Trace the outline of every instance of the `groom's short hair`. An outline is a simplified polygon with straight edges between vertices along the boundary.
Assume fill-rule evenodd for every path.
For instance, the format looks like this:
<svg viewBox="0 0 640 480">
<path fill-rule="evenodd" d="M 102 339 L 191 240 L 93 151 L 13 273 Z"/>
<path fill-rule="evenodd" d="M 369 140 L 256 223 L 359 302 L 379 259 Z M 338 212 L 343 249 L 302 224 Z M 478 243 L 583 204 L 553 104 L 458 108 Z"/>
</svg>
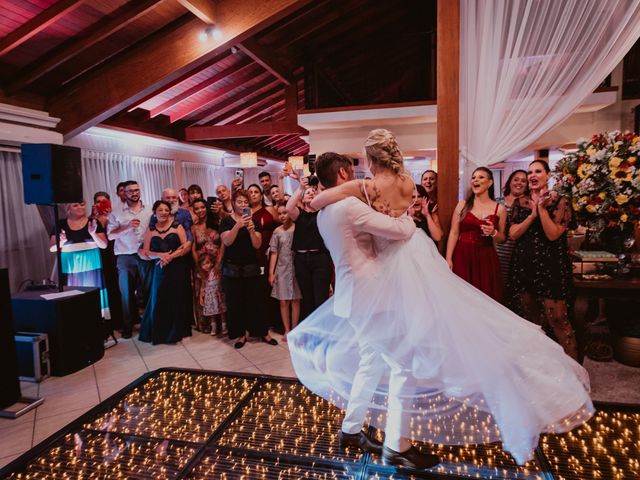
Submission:
<svg viewBox="0 0 640 480">
<path fill-rule="evenodd" d="M 349 158 L 343 155 L 333 152 L 325 152 L 316 159 L 316 174 L 321 184 L 326 188 L 334 187 L 337 184 L 338 174 L 341 167 L 348 171 L 352 168 L 353 164 Z"/>
</svg>

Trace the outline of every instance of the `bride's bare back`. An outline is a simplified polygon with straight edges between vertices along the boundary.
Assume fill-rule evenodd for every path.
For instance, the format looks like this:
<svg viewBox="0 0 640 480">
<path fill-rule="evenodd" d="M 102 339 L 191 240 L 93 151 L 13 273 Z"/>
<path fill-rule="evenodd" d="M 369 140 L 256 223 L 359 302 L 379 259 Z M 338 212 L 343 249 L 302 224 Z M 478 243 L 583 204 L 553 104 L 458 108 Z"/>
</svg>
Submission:
<svg viewBox="0 0 640 480">
<path fill-rule="evenodd" d="M 340 185 L 321 192 L 311 203 L 312 208 L 319 209 L 348 197 L 353 196 L 368 204 L 377 211 L 393 217 L 398 217 L 405 213 L 412 204 L 412 198 L 415 187 L 412 178 L 405 174 L 385 173 L 368 180 L 352 180 Z"/>
<path fill-rule="evenodd" d="M 415 187 L 412 178 L 405 174 L 400 174 L 387 173 L 375 176 L 372 180 L 365 180 L 364 185 L 372 208 L 377 211 L 393 217 L 398 217 L 405 213 L 412 204 L 412 198 Z M 362 191 L 362 200 L 366 202 L 366 197 Z"/>
</svg>

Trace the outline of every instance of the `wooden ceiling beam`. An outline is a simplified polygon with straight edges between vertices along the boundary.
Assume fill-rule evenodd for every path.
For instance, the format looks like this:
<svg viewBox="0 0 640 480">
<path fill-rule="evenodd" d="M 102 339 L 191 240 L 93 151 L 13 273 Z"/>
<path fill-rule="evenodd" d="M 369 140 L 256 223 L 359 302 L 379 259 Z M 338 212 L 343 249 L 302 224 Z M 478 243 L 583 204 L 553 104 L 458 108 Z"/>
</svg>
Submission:
<svg viewBox="0 0 640 480">
<path fill-rule="evenodd" d="M 287 121 L 291 121 L 293 122 L 297 121 L 298 107 L 298 89 L 296 83 L 286 87 L 285 90 L 285 114 Z"/>
<path fill-rule="evenodd" d="M 281 150 L 289 148 L 294 145 L 300 141 L 300 137 L 299 136 L 295 136 L 287 140 L 277 143 L 275 148 Z"/>
<path fill-rule="evenodd" d="M 241 71 L 252 64 L 252 59 L 245 57 L 231 66 L 219 72 L 166 101 L 160 105 L 151 109 L 150 114 L 151 118 L 152 118 L 168 110 L 208 88 L 216 83 L 221 81 L 237 72 Z"/>
<path fill-rule="evenodd" d="M 282 65 L 281 61 L 274 56 L 272 51 L 269 51 L 261 45 L 252 37 L 237 45 L 241 50 L 287 86 L 292 85 L 294 81 L 292 74 L 289 70 Z"/>
<path fill-rule="evenodd" d="M 223 113 L 220 113 L 220 109 L 213 109 L 214 113 L 208 116 L 208 120 L 205 122 L 200 122 L 201 125 L 207 123 L 212 125 L 227 124 L 234 121 L 248 110 L 260 107 L 265 104 L 271 102 L 277 97 L 282 94 L 281 84 L 279 82 L 276 87 L 269 90 L 261 94 L 246 100 L 227 111 Z M 237 99 L 234 103 L 238 103 L 237 96 L 233 97 Z M 243 94 L 241 100 L 245 97 Z"/>
<path fill-rule="evenodd" d="M 267 148 L 274 149 L 276 145 L 283 142 L 283 141 L 291 139 L 293 137 L 290 135 L 277 135 L 279 136 L 270 137 L 265 140 L 258 145 L 262 148 Z M 295 137 L 297 136 L 292 136 Z"/>
<path fill-rule="evenodd" d="M 17 78 L 7 86 L 6 90 L 10 95 L 23 88 L 60 65 L 68 61 L 80 53 L 125 27 L 147 13 L 165 0 L 145 0 L 126 5 L 126 8 L 122 13 L 117 15 L 100 25 L 93 25 L 88 29 L 90 33 L 77 40 L 73 39 L 54 51 L 46 54 L 33 62 L 31 67 L 20 73 Z"/>
<path fill-rule="evenodd" d="M 255 77 L 261 73 L 256 70 L 257 66 L 255 64 L 251 64 L 248 69 L 244 68 L 241 75 L 240 75 L 232 81 L 214 91 L 207 92 L 199 102 L 195 104 L 186 104 L 180 108 L 176 108 L 170 115 L 170 121 L 173 123 L 185 117 L 202 108 L 210 103 L 215 101 L 221 97 L 234 91 L 241 87 L 243 83 Z"/>
<path fill-rule="evenodd" d="M 233 0 L 219 0 L 216 5 L 216 24 L 225 35 L 222 39 L 211 38 L 206 42 L 199 41 L 198 37 L 203 29 L 203 23 L 189 15 L 176 22 L 169 28 L 150 36 L 111 60 L 85 75 L 74 85 L 63 90 L 50 101 L 50 114 L 62 118 L 58 128 L 67 140 L 88 128 L 97 124 L 208 61 L 213 57 L 263 30 L 308 4 L 311 0 L 244 0 L 240 2 Z"/>
<path fill-rule="evenodd" d="M 190 141 L 211 140 L 233 138 L 260 137 L 267 136 L 293 134 L 307 135 L 308 131 L 295 123 L 285 122 L 273 122 L 271 123 L 245 124 L 239 125 L 206 126 L 190 127 L 185 128 L 185 138 Z"/>
<path fill-rule="evenodd" d="M 216 18 L 214 4 L 214 0 L 177 0 L 180 4 L 205 23 L 214 26 Z"/>
<path fill-rule="evenodd" d="M 213 65 L 229 57 L 233 53 L 229 50 L 212 58 L 208 61 L 200 65 L 196 68 L 187 72 L 165 85 L 161 88 L 149 94 L 132 104 L 126 111 L 130 112 L 138 108 L 149 100 L 159 95 L 173 87 L 209 68 Z"/>
<path fill-rule="evenodd" d="M 3 55 L 14 49 L 54 23 L 60 18 L 83 3 L 84 0 L 60 0 L 48 8 L 37 15 L 1 39 L 0 40 L 0 55 Z"/>
<path fill-rule="evenodd" d="M 303 141 L 305 143 L 304 144 L 291 151 L 290 154 L 293 155 L 305 154 L 309 152 L 310 147 L 307 143 Z"/>
<path fill-rule="evenodd" d="M 266 107 L 255 110 L 251 110 L 236 119 L 234 123 L 237 124 L 247 123 L 249 122 L 256 123 L 258 117 L 263 115 L 268 112 L 271 112 L 276 109 L 280 109 L 284 111 L 283 104 L 284 106 L 284 101 L 282 99 Z"/>
<path fill-rule="evenodd" d="M 225 100 L 215 104 L 209 109 L 203 113 L 203 117 L 192 124 L 191 126 L 202 125 L 209 123 L 216 124 L 228 115 L 234 115 L 239 108 L 241 112 L 247 107 L 247 103 L 261 99 L 264 94 L 253 98 L 246 98 L 259 90 L 276 84 L 276 81 L 271 78 L 266 79 L 225 99 Z M 281 84 L 277 81 L 277 86 L 265 93 L 276 91 L 282 92 Z M 242 103 L 229 111 L 225 111 L 239 102 Z"/>
</svg>

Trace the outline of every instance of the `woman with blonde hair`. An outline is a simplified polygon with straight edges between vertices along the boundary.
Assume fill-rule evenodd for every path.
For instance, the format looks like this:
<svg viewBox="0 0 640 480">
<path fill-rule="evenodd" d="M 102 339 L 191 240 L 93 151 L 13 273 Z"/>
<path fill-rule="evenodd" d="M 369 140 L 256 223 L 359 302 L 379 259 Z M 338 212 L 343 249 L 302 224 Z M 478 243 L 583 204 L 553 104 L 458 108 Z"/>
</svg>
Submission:
<svg viewBox="0 0 640 480">
<path fill-rule="evenodd" d="M 383 447 L 383 457 L 393 465 L 425 465 L 408 439 L 437 444 L 464 444 L 500 441 L 520 465 L 532 459 L 541 432 L 563 433 L 587 421 L 595 413 L 589 394 L 588 374 L 537 326 L 521 318 L 453 273 L 431 240 L 419 233 L 406 240 L 386 240 L 376 236 L 369 237 L 376 255 L 372 261 L 350 266 L 353 282 L 349 319 L 336 315 L 332 299 L 325 303 L 289 334 L 289 348 L 298 378 L 312 391 L 340 407 L 348 405 L 352 396 L 363 400 L 362 419 L 369 418 L 372 426 L 384 429 L 386 418 L 392 413 L 401 422 L 390 426 L 395 439 L 400 429 L 401 445 Z M 401 154 L 394 136 L 387 130 L 378 129 L 371 132 L 365 143 L 365 153 L 374 178 L 367 181 L 350 181 L 321 192 L 312 203 L 313 208 L 320 208 L 353 194 L 378 211 L 394 216 L 406 215 L 414 189 L 413 180 L 405 173 Z M 361 365 L 367 365 L 367 381 L 361 382 Z M 324 165 L 319 165 L 317 174 L 324 177 Z M 394 379 L 403 378 L 400 392 Z"/>
<path fill-rule="evenodd" d="M 62 267 L 63 276 L 60 280 L 64 286 L 73 286 L 96 287 L 100 289 L 102 316 L 107 320 L 111 318 L 110 314 L 107 290 L 103 275 L 102 262 L 100 251 L 108 246 L 104 225 L 97 220 L 87 216 L 87 207 L 84 201 L 64 205 L 67 218 L 59 220 L 58 228 L 60 233 L 60 240 Z M 51 231 L 51 251 L 56 252 L 55 233 Z"/>
</svg>

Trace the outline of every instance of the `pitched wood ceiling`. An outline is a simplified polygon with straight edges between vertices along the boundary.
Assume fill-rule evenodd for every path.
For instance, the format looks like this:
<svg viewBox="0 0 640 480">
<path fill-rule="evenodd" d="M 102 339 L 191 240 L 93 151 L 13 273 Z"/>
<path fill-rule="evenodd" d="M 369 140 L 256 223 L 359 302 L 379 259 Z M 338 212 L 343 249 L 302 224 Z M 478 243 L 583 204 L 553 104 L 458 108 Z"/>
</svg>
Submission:
<svg viewBox="0 0 640 480">
<path fill-rule="evenodd" d="M 232 151 L 257 151 L 263 157 L 280 159 L 309 152 L 304 130 L 297 125 L 296 116 L 299 110 L 435 100 L 435 0 L 201 0 L 4 0 L 0 2 L 0 102 L 45 109 L 62 118 L 59 129 L 68 138 L 99 123 L 210 145 Z M 215 24 L 209 26 L 201 19 L 210 19 L 213 14 Z"/>
</svg>

